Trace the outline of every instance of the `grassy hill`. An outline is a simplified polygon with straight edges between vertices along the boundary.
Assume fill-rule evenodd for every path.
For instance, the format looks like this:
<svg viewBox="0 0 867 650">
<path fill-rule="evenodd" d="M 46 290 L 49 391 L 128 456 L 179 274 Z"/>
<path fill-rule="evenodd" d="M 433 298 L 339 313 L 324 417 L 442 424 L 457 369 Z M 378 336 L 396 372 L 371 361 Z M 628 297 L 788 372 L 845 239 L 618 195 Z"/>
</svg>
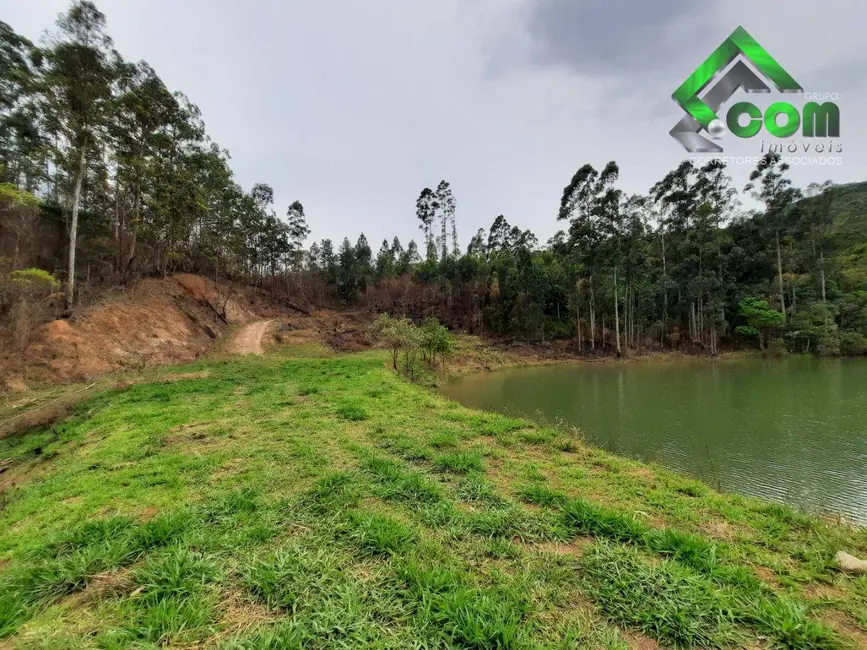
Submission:
<svg viewBox="0 0 867 650">
<path fill-rule="evenodd" d="M 836 550 L 867 556 L 867 535 L 753 499 L 716 493 L 698 481 L 587 447 L 572 434 L 508 417 L 465 409 L 393 374 L 379 352 L 337 355 L 313 344 L 282 347 L 266 356 L 204 361 L 178 369 L 164 369 L 92 400 L 62 424 L 0 442 L 0 634 L 9 647 L 70 648 L 525 648 L 734 647 L 838 648 L 864 646 L 867 631 L 867 578 L 842 574 L 833 567 Z"/>
</svg>

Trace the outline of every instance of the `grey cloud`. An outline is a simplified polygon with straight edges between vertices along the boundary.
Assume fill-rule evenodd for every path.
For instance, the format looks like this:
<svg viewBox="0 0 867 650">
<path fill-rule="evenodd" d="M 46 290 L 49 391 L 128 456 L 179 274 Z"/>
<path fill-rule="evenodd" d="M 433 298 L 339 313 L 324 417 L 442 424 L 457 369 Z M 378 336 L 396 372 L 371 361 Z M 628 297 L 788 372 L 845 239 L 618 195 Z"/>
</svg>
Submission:
<svg viewBox="0 0 867 650">
<path fill-rule="evenodd" d="M 670 38 L 668 33 L 670 26 L 697 13 L 697 4 L 688 0 L 628 0 L 617 2 L 606 0 L 539 0 L 527 6 L 526 28 L 531 41 L 531 52 L 534 62 L 544 65 L 558 65 L 583 74 L 632 74 L 639 70 L 657 69 L 671 64 L 672 52 L 682 45 L 684 33 L 677 39 Z"/>
<path fill-rule="evenodd" d="M 172 89 L 183 89 L 201 108 L 211 136 L 231 151 L 238 182 L 247 188 L 260 181 L 273 185 L 280 215 L 295 198 L 304 203 L 315 238 L 355 239 L 362 229 L 375 249 L 382 239 L 419 237 L 414 205 L 420 189 L 446 178 L 455 190 L 461 243 L 502 212 L 509 222 L 534 231 L 543 242 L 559 228 L 556 215 L 562 188 L 584 162 L 600 167 L 613 158 L 621 165 L 621 188 L 644 192 L 684 158 L 684 151 L 667 133 L 683 113 L 670 94 L 740 22 L 806 87 L 843 93 L 846 166 L 792 170 L 797 182 L 860 180 L 867 172 L 867 142 L 856 125 L 866 99 L 845 80 L 859 70 L 846 62 L 865 58 L 862 32 L 867 4 L 853 0 L 790 0 L 782 12 L 778 3 L 732 0 L 711 4 L 672 0 L 371 0 L 249 0 L 98 0 L 118 49 L 129 59 L 147 59 Z M 0 18 L 36 41 L 69 0 L 0 0 Z M 835 17 L 833 27 L 818 29 L 816 11 Z M 732 168 L 737 187 L 744 184 L 749 168 Z M 742 155 L 758 145 L 746 141 Z"/>
</svg>

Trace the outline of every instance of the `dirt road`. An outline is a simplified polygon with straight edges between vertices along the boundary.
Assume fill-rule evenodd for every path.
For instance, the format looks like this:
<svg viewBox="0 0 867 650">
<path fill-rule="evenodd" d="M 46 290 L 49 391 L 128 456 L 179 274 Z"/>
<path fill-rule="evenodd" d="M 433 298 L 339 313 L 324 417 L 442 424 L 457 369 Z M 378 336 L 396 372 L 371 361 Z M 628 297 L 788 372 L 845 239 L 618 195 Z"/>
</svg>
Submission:
<svg viewBox="0 0 867 650">
<path fill-rule="evenodd" d="M 273 321 L 269 320 L 265 320 L 252 323 L 245 325 L 228 347 L 229 352 L 236 354 L 254 354 L 259 355 L 263 354 L 263 350 L 262 341 L 269 327 Z"/>
</svg>

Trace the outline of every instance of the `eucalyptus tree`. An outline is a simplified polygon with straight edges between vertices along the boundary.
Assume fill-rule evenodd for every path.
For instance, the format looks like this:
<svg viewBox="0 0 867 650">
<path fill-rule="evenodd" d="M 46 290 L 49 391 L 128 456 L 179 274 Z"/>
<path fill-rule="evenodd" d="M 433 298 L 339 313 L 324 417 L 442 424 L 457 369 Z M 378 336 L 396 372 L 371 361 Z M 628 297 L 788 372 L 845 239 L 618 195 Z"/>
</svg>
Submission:
<svg viewBox="0 0 867 650">
<path fill-rule="evenodd" d="M 421 262 L 417 244 L 414 240 L 410 240 L 405 250 L 399 246 L 400 242 L 397 241 L 398 247 L 396 248 L 393 241 L 392 249 L 395 250 L 396 268 L 396 274 L 400 276 L 408 275 L 414 266 Z"/>
<path fill-rule="evenodd" d="M 82 183 L 85 175 L 88 155 L 98 155 L 100 131 L 107 119 L 110 105 L 110 93 L 113 71 L 109 63 L 109 51 L 113 42 L 105 32 L 106 18 L 90 0 L 75 0 L 68 11 L 58 17 L 56 25 L 58 29 L 51 44 L 45 51 L 46 67 L 42 88 L 48 105 L 56 117 L 65 143 L 65 158 L 73 176 L 70 200 L 68 271 L 65 301 L 68 312 L 72 307 L 75 291 L 76 251 Z"/>
<path fill-rule="evenodd" d="M 330 286 L 335 286 L 337 282 L 337 258 L 334 249 L 332 239 L 323 239 L 320 246 L 320 254 L 318 267 L 324 273 L 326 281 Z"/>
<path fill-rule="evenodd" d="M 36 93 L 43 53 L 27 39 L 17 34 L 9 25 L 0 20 L 0 182 L 20 183 L 25 191 L 34 191 L 45 172 L 46 148 L 45 138 L 40 129 L 40 117 Z"/>
<path fill-rule="evenodd" d="M 613 186 L 619 175 L 619 169 L 615 161 L 610 161 L 600 173 L 588 164 L 581 167 L 574 175 L 563 191 L 557 220 L 568 220 L 570 225 L 569 230 L 570 243 L 575 251 L 577 261 L 586 277 L 589 291 L 589 312 L 591 343 L 591 350 L 596 348 L 596 267 L 599 262 L 599 248 L 605 235 L 599 221 L 619 202 L 619 192 Z"/>
<path fill-rule="evenodd" d="M 783 161 L 778 153 L 769 153 L 764 156 L 750 176 L 744 191 L 750 193 L 765 206 L 764 219 L 765 225 L 773 234 L 776 255 L 778 290 L 781 311 L 785 326 L 787 316 L 783 264 L 781 248 L 781 234 L 785 235 L 789 229 L 793 206 L 800 197 L 800 192 L 785 175 L 789 168 L 788 164 Z"/>
<path fill-rule="evenodd" d="M 434 204 L 435 211 L 439 213 L 441 228 L 440 241 L 441 259 L 448 258 L 448 248 L 449 240 L 448 233 L 450 227 L 451 231 L 452 253 L 458 255 L 458 244 L 455 219 L 456 211 L 456 202 L 450 184 L 443 179 L 438 185 L 434 195 L 435 199 Z"/>
<path fill-rule="evenodd" d="M 296 200 L 288 207 L 286 216 L 287 222 L 287 234 L 291 251 L 292 263 L 295 268 L 300 268 L 301 254 L 304 242 L 310 234 L 310 230 L 307 224 L 304 208 L 301 202 Z"/>
<path fill-rule="evenodd" d="M 357 286 L 355 248 L 353 247 L 348 238 L 345 237 L 340 245 L 337 257 L 337 274 L 336 285 L 338 296 L 345 302 L 349 302 L 356 298 L 357 290 Z"/>
<path fill-rule="evenodd" d="M 494 220 L 488 232 L 487 242 L 486 247 L 488 255 L 511 249 L 514 245 L 512 228 L 509 224 L 504 215 L 499 215 Z M 474 247 L 482 242 L 474 242 Z M 482 230 L 477 236 L 484 234 Z"/>
<path fill-rule="evenodd" d="M 485 255 L 487 247 L 486 241 L 487 237 L 485 230 L 480 227 L 476 233 L 470 241 L 467 248 L 467 255 Z"/>
<path fill-rule="evenodd" d="M 689 161 L 684 161 L 652 188 L 650 196 L 665 217 L 659 229 L 664 229 L 662 244 L 662 260 L 665 289 L 665 314 L 669 305 L 669 289 L 674 289 L 678 295 L 677 305 L 679 318 L 686 319 L 691 339 L 706 344 L 711 353 L 715 354 L 718 330 L 725 325 L 723 267 L 721 240 L 722 227 L 728 219 L 734 206 L 736 191 L 732 188 L 723 163 L 714 160 L 699 168 Z"/>
<path fill-rule="evenodd" d="M 112 114 L 107 126 L 115 162 L 115 238 L 118 255 L 117 268 L 126 273 L 135 255 L 137 238 L 141 225 L 141 209 L 144 192 L 154 189 L 154 180 L 159 172 L 166 173 L 156 160 L 160 147 L 165 146 L 165 128 L 172 113 L 177 110 L 177 101 L 169 92 L 154 70 L 145 62 L 134 64 L 119 62 L 117 68 L 117 95 L 112 99 L 111 108 Z M 130 229 L 130 240 L 125 261 L 123 260 L 124 238 L 126 229 Z M 121 207 L 121 196 L 130 202 L 129 220 L 125 206 Z"/>
<path fill-rule="evenodd" d="M 374 264 L 376 281 L 379 282 L 394 275 L 395 269 L 395 255 L 389 244 L 387 239 L 383 239 Z"/>
<path fill-rule="evenodd" d="M 429 248 L 433 241 L 433 235 L 432 228 L 437 210 L 437 206 L 435 194 L 431 189 L 426 187 L 421 192 L 416 202 L 416 216 L 420 223 L 419 228 L 423 231 L 425 238 L 425 245 Z"/>
<path fill-rule="evenodd" d="M 364 233 L 361 233 L 353 250 L 354 256 L 353 273 L 356 278 L 356 285 L 362 291 L 367 292 L 373 272 L 372 261 L 372 250 Z"/>
<path fill-rule="evenodd" d="M 820 282 L 822 302 L 827 312 L 827 300 L 826 251 L 828 236 L 834 220 L 834 213 L 832 209 L 834 197 L 833 189 L 834 185 L 830 180 L 822 183 L 811 183 L 804 192 L 804 197 L 812 199 L 804 205 L 800 206 L 801 219 L 800 230 L 806 233 L 810 246 L 810 251 L 814 267 L 818 274 Z M 829 315 L 826 312 L 826 322 Z"/>
</svg>

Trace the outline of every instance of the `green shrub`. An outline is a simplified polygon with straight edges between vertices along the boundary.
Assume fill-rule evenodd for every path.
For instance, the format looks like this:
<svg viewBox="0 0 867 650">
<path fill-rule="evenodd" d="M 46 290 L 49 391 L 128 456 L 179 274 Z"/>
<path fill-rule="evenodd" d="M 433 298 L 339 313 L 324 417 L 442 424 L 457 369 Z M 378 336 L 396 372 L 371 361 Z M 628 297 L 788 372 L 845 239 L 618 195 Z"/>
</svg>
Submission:
<svg viewBox="0 0 867 650">
<path fill-rule="evenodd" d="M 776 357 L 782 357 L 788 355 L 788 351 L 784 339 L 774 339 L 769 342 L 765 351 L 765 356 Z"/>
<path fill-rule="evenodd" d="M 437 356 L 442 363 L 453 354 L 455 346 L 454 339 L 449 333 L 447 328 L 439 323 L 436 319 L 428 318 L 421 329 L 421 340 L 424 353 L 431 366 L 436 366 Z"/>
<path fill-rule="evenodd" d="M 817 355 L 827 357 L 839 356 L 841 353 L 842 344 L 840 335 L 837 327 L 834 323 L 824 328 L 818 339 L 817 346 Z"/>
<path fill-rule="evenodd" d="M 60 286 L 55 277 L 49 272 L 45 270 L 36 268 L 31 268 L 27 269 L 11 271 L 10 276 L 12 283 L 19 286 L 38 287 L 43 287 L 49 289 L 55 289 Z"/>
<path fill-rule="evenodd" d="M 858 332 L 844 332 L 841 336 L 840 344 L 842 354 L 853 356 L 867 354 L 867 337 Z"/>
</svg>

